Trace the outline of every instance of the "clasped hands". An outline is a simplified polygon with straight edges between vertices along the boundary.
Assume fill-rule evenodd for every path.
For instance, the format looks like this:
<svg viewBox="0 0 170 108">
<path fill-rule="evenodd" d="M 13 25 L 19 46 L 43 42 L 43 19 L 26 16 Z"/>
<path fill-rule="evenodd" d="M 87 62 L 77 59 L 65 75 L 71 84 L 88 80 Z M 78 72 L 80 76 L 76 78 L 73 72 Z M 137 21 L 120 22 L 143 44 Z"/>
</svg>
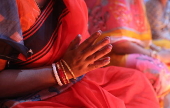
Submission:
<svg viewBox="0 0 170 108">
<path fill-rule="evenodd" d="M 62 59 L 64 59 L 70 67 L 74 73 L 75 76 L 77 77 L 82 75 L 88 72 L 93 70 L 104 66 L 110 63 L 110 57 L 104 57 L 104 55 L 108 54 L 111 50 L 112 49 L 112 45 L 110 43 L 110 38 L 108 37 L 106 37 L 102 40 L 96 43 L 94 43 L 99 36 L 100 36 L 102 32 L 100 30 L 98 31 L 92 35 L 90 37 L 80 44 L 81 39 L 81 35 L 78 35 L 70 44 L 67 50 Z"/>
</svg>

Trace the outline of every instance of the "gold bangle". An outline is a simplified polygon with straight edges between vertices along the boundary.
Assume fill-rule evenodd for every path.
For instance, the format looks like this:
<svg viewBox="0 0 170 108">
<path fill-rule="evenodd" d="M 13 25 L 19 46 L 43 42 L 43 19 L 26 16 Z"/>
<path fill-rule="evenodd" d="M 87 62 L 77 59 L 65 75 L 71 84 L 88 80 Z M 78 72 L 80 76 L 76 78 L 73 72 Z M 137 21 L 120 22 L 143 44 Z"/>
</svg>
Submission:
<svg viewBox="0 0 170 108">
<path fill-rule="evenodd" d="M 77 79 L 76 78 L 73 72 L 66 62 L 62 59 L 61 60 L 65 65 L 67 67 L 73 78 L 73 79 Z"/>
<path fill-rule="evenodd" d="M 69 84 L 70 82 L 67 76 L 63 65 L 61 61 L 59 62 L 62 68 L 63 68 L 63 72 L 65 76 L 67 81 L 68 81 Z M 68 84 L 66 82 L 63 83 Z"/>
</svg>

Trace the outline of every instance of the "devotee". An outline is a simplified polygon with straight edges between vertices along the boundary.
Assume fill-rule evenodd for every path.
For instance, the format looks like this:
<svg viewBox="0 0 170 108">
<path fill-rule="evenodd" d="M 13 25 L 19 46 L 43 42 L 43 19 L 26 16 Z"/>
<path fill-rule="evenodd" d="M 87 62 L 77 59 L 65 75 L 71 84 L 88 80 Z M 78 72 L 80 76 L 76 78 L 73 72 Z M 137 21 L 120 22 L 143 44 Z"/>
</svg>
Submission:
<svg viewBox="0 0 170 108">
<path fill-rule="evenodd" d="M 0 7 L 0 45 L 1 43 L 0 52 L 0 64 L 1 68 L 0 77 L 0 89 L 1 107 L 24 108 L 31 107 L 38 108 L 43 107 L 48 108 L 65 107 L 63 108 L 71 107 L 102 108 L 159 108 L 158 101 L 151 85 L 144 75 L 140 72 L 132 69 L 111 66 L 106 68 L 100 68 L 110 63 L 110 57 L 102 57 L 111 51 L 112 47 L 110 44 L 110 38 L 107 37 L 97 43 L 93 43 L 101 34 L 100 30 L 89 37 L 87 28 L 88 18 L 86 5 L 83 0 L 34 0 L 1 0 Z"/>
</svg>

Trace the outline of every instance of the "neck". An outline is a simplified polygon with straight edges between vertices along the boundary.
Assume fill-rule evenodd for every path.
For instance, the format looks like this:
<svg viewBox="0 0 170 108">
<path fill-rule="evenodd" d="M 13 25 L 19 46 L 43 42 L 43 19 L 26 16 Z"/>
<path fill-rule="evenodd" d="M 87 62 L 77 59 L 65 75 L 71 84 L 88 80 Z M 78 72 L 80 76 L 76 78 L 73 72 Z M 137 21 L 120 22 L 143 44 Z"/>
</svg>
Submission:
<svg viewBox="0 0 170 108">
<path fill-rule="evenodd" d="M 45 5 L 48 0 L 35 0 L 40 9 L 42 9 Z"/>
</svg>

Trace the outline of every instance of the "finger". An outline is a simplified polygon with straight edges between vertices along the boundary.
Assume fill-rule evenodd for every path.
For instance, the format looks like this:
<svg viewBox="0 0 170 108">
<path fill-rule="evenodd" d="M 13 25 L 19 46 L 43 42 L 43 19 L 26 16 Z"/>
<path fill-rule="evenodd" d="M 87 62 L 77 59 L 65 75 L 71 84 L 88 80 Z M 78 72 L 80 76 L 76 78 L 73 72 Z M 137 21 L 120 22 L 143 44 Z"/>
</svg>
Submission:
<svg viewBox="0 0 170 108">
<path fill-rule="evenodd" d="M 91 64 L 88 66 L 89 70 L 90 71 L 107 65 L 110 63 L 110 57 L 106 57 L 101 59 L 100 59 L 96 61 L 92 64 Z"/>
<path fill-rule="evenodd" d="M 98 31 L 92 35 L 81 44 L 78 48 L 79 51 L 82 51 L 88 47 L 90 47 L 101 34 L 102 33 L 100 29 L 99 31 Z"/>
<path fill-rule="evenodd" d="M 83 37 L 79 34 L 78 34 L 75 39 L 71 42 L 68 48 L 68 50 L 72 50 L 78 47 L 82 38 Z"/>
<path fill-rule="evenodd" d="M 103 40 L 92 46 L 87 48 L 87 49 L 83 51 L 84 53 L 83 54 L 85 58 L 86 58 L 91 55 L 98 51 L 105 46 L 110 43 L 110 38 L 109 37 L 105 37 Z"/>
<path fill-rule="evenodd" d="M 112 45 L 110 44 L 108 45 L 107 46 L 103 48 L 99 51 L 90 56 L 86 59 L 87 62 L 92 63 L 97 60 L 104 56 L 110 52 L 112 48 Z"/>
</svg>

